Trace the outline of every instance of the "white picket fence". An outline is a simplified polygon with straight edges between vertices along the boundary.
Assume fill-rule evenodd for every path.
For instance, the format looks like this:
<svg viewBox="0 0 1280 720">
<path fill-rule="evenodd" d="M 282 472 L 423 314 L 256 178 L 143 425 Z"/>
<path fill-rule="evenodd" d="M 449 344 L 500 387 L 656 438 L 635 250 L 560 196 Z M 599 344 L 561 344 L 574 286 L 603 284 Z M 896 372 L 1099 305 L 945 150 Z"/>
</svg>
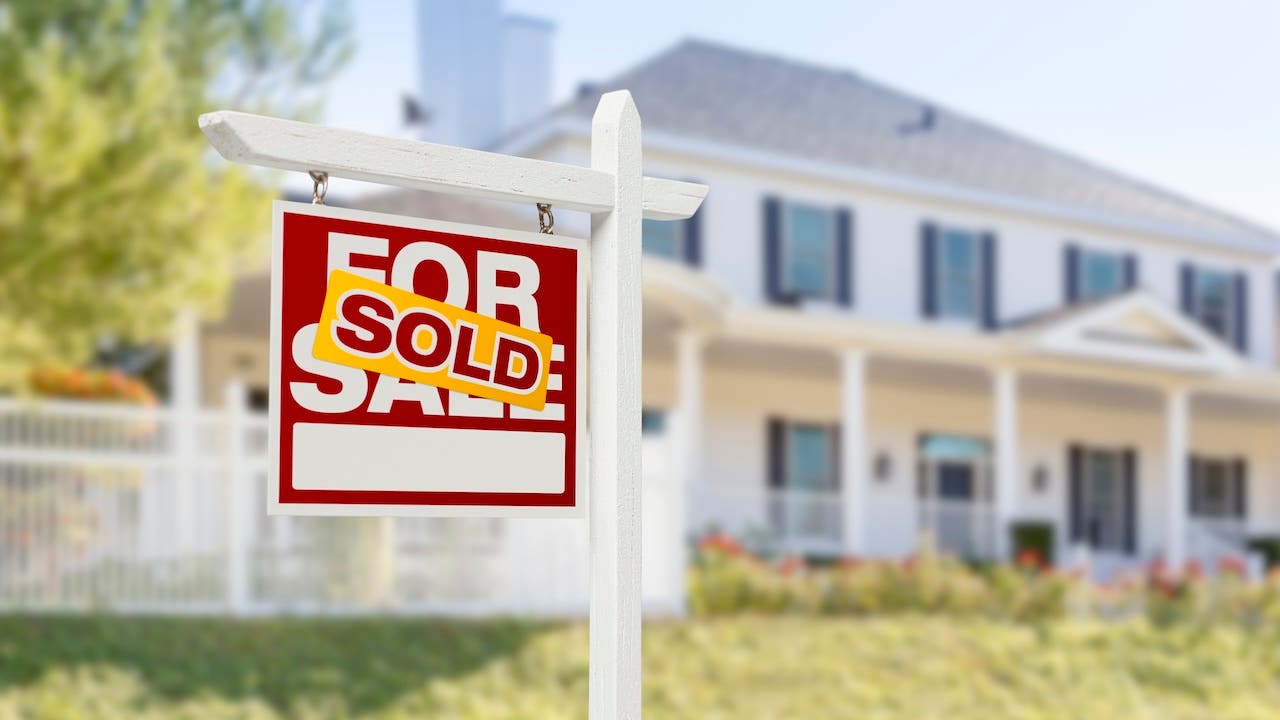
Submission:
<svg viewBox="0 0 1280 720">
<path fill-rule="evenodd" d="M 386 612 L 489 615 L 573 615 L 586 613 L 588 594 L 587 524 L 571 520 L 319 518 L 266 517 L 263 507 L 266 490 L 266 416 L 245 410 L 241 389 L 231 387 L 226 410 L 181 410 L 83 402 L 0 398 L 0 611 L 91 611 L 256 614 Z M 678 541 L 669 516 L 670 488 L 663 479 L 646 477 L 646 601 L 655 613 L 678 610 L 681 590 L 668 563 L 678 561 Z"/>
</svg>

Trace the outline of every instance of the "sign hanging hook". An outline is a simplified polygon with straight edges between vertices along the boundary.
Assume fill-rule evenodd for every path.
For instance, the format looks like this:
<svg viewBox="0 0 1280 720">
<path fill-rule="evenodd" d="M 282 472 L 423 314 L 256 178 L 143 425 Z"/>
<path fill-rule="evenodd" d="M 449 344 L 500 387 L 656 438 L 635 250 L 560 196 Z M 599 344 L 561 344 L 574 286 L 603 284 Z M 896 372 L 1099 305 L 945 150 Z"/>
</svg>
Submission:
<svg viewBox="0 0 1280 720">
<path fill-rule="evenodd" d="M 538 213 L 539 231 L 542 234 L 554 235 L 553 231 L 555 220 L 549 203 L 536 203 Z"/>
<path fill-rule="evenodd" d="M 319 205 L 324 205 L 329 183 L 329 176 L 327 172 L 313 170 L 308 173 L 313 182 L 313 193 L 312 204 Z"/>
</svg>

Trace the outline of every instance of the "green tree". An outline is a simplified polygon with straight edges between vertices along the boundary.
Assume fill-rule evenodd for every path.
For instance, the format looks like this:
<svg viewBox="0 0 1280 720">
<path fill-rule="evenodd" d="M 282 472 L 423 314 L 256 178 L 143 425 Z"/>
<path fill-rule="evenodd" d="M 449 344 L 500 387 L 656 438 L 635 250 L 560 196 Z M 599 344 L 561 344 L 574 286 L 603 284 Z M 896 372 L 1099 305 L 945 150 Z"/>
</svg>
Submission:
<svg viewBox="0 0 1280 720">
<path fill-rule="evenodd" d="M 352 53 L 345 6 L 336 0 L 0 0 L 0 389 L 21 385 L 37 363 L 56 361 L 79 363 L 89 359 L 104 336 L 140 344 L 164 339 L 177 308 L 193 305 L 207 317 L 220 313 L 234 271 L 263 257 L 272 177 L 214 161 L 195 120 L 200 113 L 223 106 L 296 117 L 313 114 L 322 85 Z"/>
</svg>

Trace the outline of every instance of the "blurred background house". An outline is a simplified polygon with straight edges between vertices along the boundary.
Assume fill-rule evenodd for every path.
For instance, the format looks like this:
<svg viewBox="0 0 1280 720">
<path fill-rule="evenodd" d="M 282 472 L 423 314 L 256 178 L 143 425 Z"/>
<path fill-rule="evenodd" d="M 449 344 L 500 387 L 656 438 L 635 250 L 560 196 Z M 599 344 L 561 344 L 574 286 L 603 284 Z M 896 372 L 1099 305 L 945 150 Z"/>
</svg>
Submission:
<svg viewBox="0 0 1280 720">
<path fill-rule="evenodd" d="M 1189 557 L 1212 564 L 1280 536 L 1280 383 L 1276 268 L 1280 234 L 836 68 L 825 68 L 708 42 L 684 41 L 553 109 L 550 74 L 555 27 L 540 19 L 504 15 L 497 1 L 424 0 L 418 23 L 420 92 L 402 108 L 426 140 L 586 164 L 590 115 L 602 91 L 631 89 L 645 121 L 646 173 L 708 183 L 713 191 L 690 222 L 645 225 L 644 368 L 645 598 L 652 613 L 681 611 L 687 541 L 715 527 L 741 537 L 761 552 L 825 558 L 906 556 L 925 534 L 944 549 L 973 560 L 1003 559 L 1029 546 L 1064 564 L 1086 554 L 1099 577 L 1159 557 L 1178 567 Z M 263 268 L 238 277 L 225 318 L 207 326 L 183 315 L 168 364 L 169 405 L 159 409 L 0 399 L 0 464 L 10 501 L 0 559 L 0 605 L 270 611 L 378 608 L 453 613 L 577 613 L 586 610 L 586 526 L 568 521 L 267 518 L 264 514 L 268 272 Z M 378 211 L 523 229 L 535 227 L 534 209 L 474 203 L 391 189 L 344 200 L 337 181 L 328 202 Z M 583 237 L 587 218 L 560 212 L 557 231 Z"/>
</svg>

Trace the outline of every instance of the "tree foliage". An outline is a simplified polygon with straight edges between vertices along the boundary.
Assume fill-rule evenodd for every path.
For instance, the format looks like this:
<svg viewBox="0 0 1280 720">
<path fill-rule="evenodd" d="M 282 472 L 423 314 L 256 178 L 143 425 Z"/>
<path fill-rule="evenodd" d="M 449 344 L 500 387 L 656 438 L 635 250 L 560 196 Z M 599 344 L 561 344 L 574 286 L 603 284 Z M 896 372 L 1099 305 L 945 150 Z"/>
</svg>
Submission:
<svg viewBox="0 0 1280 720">
<path fill-rule="evenodd" d="M 251 0 L 0 0 L 0 388 L 18 386 L 38 362 L 84 362 L 105 336 L 138 343 L 163 339 L 178 308 L 191 305 L 208 317 L 220 312 L 234 271 L 262 257 L 272 178 L 214 160 L 195 122 L 199 113 L 223 106 L 302 117 L 314 110 L 320 85 L 345 61 L 351 50 L 344 7 L 337 1 Z"/>
</svg>

